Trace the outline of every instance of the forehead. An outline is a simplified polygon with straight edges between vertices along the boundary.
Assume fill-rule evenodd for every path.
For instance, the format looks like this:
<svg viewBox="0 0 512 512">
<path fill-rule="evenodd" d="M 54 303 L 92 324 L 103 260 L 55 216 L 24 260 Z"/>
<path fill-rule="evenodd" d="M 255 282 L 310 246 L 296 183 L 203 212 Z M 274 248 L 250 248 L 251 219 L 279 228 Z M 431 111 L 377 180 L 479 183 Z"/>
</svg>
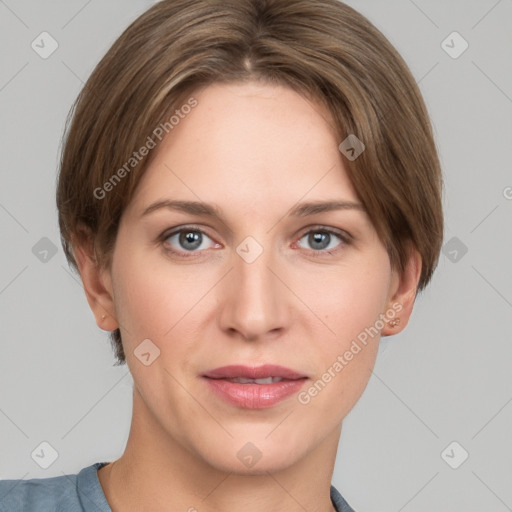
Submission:
<svg viewBox="0 0 512 512">
<path fill-rule="evenodd" d="M 132 203 L 138 209 L 157 197 L 178 196 L 182 199 L 208 202 L 245 209 L 268 209 L 270 204 L 289 208 L 302 199 L 339 199 L 357 201 L 357 195 L 344 168 L 331 118 L 322 107 L 287 87 L 250 82 L 242 84 L 214 84 L 192 94 L 198 104 L 173 129 L 154 150 L 155 155 L 139 185 Z"/>
</svg>

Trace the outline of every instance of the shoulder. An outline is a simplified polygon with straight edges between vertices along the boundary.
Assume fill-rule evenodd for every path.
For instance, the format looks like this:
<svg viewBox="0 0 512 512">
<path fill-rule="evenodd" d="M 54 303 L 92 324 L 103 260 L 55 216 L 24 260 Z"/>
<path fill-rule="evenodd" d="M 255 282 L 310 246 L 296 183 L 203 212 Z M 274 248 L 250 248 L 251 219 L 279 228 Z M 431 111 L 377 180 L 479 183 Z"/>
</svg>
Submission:
<svg viewBox="0 0 512 512">
<path fill-rule="evenodd" d="M 105 512 L 111 512 L 104 497 L 97 475 L 97 469 L 107 463 L 96 463 L 82 469 L 78 474 L 66 475 L 44 478 L 0 480 L 0 512 L 82 512 L 91 510 Z"/>
<path fill-rule="evenodd" d="M 335 487 L 331 485 L 330 494 L 332 502 L 337 512 L 356 512 L 350 506 L 339 492 Z"/>
</svg>

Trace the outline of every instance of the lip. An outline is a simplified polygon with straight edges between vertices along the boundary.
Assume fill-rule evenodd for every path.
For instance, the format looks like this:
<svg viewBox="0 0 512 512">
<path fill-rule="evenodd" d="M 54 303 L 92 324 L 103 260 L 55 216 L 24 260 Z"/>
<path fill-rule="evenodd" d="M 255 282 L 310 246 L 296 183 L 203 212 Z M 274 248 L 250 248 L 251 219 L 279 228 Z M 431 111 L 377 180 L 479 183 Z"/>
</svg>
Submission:
<svg viewBox="0 0 512 512">
<path fill-rule="evenodd" d="M 303 387 L 308 377 L 285 367 L 269 364 L 256 367 L 251 367 L 240 365 L 233 365 L 221 367 L 207 372 L 201 376 L 211 391 L 231 405 L 246 409 L 262 409 L 269 408 L 296 393 Z M 273 377 L 281 377 L 282 381 L 269 384 L 234 383 L 226 379 L 240 377 L 254 379 Z"/>
<path fill-rule="evenodd" d="M 202 374 L 204 376 L 214 379 L 233 378 L 240 377 L 256 379 L 271 377 L 280 377 L 289 380 L 294 380 L 307 377 L 307 376 L 294 371 L 288 368 L 282 366 L 270 364 L 266 364 L 255 367 L 251 367 L 242 365 L 232 365 L 220 367 Z"/>
</svg>

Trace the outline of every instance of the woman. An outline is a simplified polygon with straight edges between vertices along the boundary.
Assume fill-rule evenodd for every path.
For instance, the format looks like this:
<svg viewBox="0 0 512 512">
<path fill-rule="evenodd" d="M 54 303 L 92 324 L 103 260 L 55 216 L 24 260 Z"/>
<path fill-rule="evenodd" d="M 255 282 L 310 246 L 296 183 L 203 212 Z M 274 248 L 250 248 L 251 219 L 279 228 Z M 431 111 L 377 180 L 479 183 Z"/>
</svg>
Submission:
<svg viewBox="0 0 512 512">
<path fill-rule="evenodd" d="M 364 391 L 374 365 L 380 337 L 400 332 L 407 325 L 417 293 L 429 283 L 436 265 L 442 240 L 441 173 L 428 114 L 411 72 L 393 47 L 367 19 L 338 0 L 165 0 L 150 8 L 122 34 L 95 69 L 76 102 L 62 154 L 57 196 L 62 243 L 69 262 L 80 274 L 88 301 L 99 327 L 110 332 L 119 364 L 127 364 L 134 380 L 132 425 L 124 454 L 114 462 L 99 462 L 74 475 L 35 480 L 0 482 L 0 506 L 6 510 L 197 511 L 352 511 L 331 482 L 342 422 Z"/>
</svg>

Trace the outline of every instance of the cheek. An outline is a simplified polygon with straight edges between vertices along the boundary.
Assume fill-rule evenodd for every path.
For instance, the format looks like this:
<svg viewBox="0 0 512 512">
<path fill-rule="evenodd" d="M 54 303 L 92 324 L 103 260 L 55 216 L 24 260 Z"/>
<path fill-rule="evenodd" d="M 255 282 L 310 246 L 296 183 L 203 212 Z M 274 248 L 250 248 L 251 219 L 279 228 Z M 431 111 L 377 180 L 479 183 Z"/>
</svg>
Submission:
<svg viewBox="0 0 512 512">
<path fill-rule="evenodd" d="M 380 314 L 384 312 L 389 291 L 390 275 L 389 261 L 386 254 L 372 259 L 360 260 L 360 264 L 349 267 L 338 273 L 335 279 L 323 279 L 322 293 L 310 294 L 308 298 L 311 302 L 311 309 L 323 313 L 320 317 L 324 325 L 316 320 L 315 343 L 309 354 L 309 361 L 315 361 L 314 365 L 318 372 L 311 387 L 305 389 L 301 403 L 309 406 L 319 414 L 326 410 L 331 410 L 340 421 L 350 410 L 357 401 L 366 387 L 375 363 L 382 326 Z M 317 283 L 316 290 L 320 289 Z"/>
<path fill-rule="evenodd" d="M 315 322 L 323 334 L 318 339 L 328 352 L 343 350 L 345 346 L 367 328 L 374 325 L 380 314 L 384 312 L 389 291 L 391 272 L 387 255 L 379 252 L 371 257 L 361 258 L 354 264 L 341 267 L 335 271 L 311 275 L 304 280 L 301 295 L 304 301 L 322 322 Z"/>
<path fill-rule="evenodd" d="M 129 257 L 118 256 L 115 262 L 114 286 L 117 317 L 123 332 L 123 344 L 132 349 L 144 339 L 149 338 L 163 351 L 166 342 L 174 333 L 181 331 L 194 315 L 194 309 L 201 301 L 202 311 L 206 303 L 203 298 L 213 288 L 218 277 L 209 272 L 192 272 L 190 266 L 181 266 L 169 261 L 160 253 L 147 254 L 136 250 L 126 251 Z"/>
</svg>

